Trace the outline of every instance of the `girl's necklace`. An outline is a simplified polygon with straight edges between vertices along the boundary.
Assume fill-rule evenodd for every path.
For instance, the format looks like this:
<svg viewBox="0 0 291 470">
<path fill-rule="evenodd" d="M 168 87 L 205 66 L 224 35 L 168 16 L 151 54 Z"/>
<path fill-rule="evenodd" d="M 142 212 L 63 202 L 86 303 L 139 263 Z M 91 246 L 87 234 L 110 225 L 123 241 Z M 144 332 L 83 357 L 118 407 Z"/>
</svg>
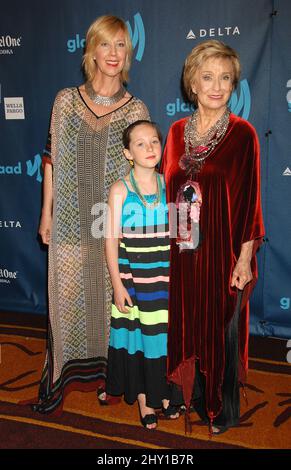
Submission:
<svg viewBox="0 0 291 470">
<path fill-rule="evenodd" d="M 143 205 L 147 207 L 152 208 L 158 205 L 161 201 L 162 187 L 160 176 L 157 172 L 155 172 L 156 176 L 157 186 L 158 190 L 156 194 L 154 196 L 154 201 L 150 203 L 149 203 L 141 192 L 137 183 L 137 182 L 134 177 L 134 173 L 133 169 L 131 169 L 129 177 L 130 177 L 130 182 L 135 192 L 143 204 Z"/>
</svg>

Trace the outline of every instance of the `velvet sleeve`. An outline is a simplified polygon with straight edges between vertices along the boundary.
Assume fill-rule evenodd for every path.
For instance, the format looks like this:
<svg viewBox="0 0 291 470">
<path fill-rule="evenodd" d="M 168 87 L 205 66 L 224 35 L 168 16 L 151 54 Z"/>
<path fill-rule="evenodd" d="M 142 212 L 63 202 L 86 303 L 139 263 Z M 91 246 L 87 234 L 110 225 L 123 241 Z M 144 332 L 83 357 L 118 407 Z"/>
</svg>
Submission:
<svg viewBox="0 0 291 470">
<path fill-rule="evenodd" d="M 262 243 L 262 238 L 264 234 L 263 217 L 262 218 L 261 198 L 260 175 L 260 151 L 258 138 L 256 133 L 254 130 L 251 134 L 247 151 L 247 156 L 250 162 L 248 168 L 247 174 L 245 179 L 247 187 L 245 188 L 247 197 L 246 204 L 246 210 L 245 223 L 243 228 L 242 243 L 252 240 L 258 240 Z"/>
<path fill-rule="evenodd" d="M 260 150 L 258 138 L 255 129 L 245 121 L 241 123 L 241 135 L 242 147 L 239 158 L 235 161 L 236 169 L 233 173 L 234 176 L 230 186 L 230 201 L 232 216 L 232 220 L 233 248 L 235 257 L 234 262 L 236 262 L 240 254 L 242 244 L 249 241 L 254 240 L 253 250 L 251 262 L 251 266 L 253 277 L 252 281 L 245 286 L 242 302 L 242 308 L 245 306 L 256 283 L 258 274 L 255 253 L 263 242 L 264 230 L 261 202 L 260 171 Z"/>
</svg>

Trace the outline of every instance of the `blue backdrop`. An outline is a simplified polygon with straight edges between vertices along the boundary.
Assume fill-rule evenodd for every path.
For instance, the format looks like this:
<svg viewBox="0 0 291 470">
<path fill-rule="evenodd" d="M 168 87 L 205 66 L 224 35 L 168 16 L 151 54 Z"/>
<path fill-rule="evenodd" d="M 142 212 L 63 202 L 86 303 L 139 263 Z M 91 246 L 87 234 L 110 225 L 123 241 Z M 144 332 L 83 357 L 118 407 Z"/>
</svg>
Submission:
<svg viewBox="0 0 291 470">
<path fill-rule="evenodd" d="M 147 104 L 153 120 L 159 123 L 165 136 L 172 122 L 191 112 L 189 103 L 185 102 L 181 89 L 181 73 L 185 57 L 196 44 L 210 38 L 220 39 L 236 49 L 240 55 L 243 69 L 240 83 L 230 102 L 233 111 L 251 122 L 257 129 L 261 143 L 262 175 L 262 198 L 266 229 L 266 242 L 259 254 L 260 278 L 251 302 L 251 333 L 291 338 L 291 227 L 290 212 L 291 188 L 290 132 L 291 118 L 291 63 L 290 56 L 291 30 L 290 26 L 291 4 L 289 0 L 179 0 L 86 0 L 51 0 L 47 2 L 14 0 L 1 5 L 0 28 L 0 246 L 0 310 L 46 314 L 47 252 L 39 242 L 37 235 L 41 204 L 41 155 L 46 139 L 51 108 L 55 94 L 61 88 L 78 85 L 82 82 L 81 61 L 87 28 L 97 16 L 108 13 L 120 16 L 127 21 L 134 45 L 134 56 L 130 77 L 129 89 Z"/>
</svg>

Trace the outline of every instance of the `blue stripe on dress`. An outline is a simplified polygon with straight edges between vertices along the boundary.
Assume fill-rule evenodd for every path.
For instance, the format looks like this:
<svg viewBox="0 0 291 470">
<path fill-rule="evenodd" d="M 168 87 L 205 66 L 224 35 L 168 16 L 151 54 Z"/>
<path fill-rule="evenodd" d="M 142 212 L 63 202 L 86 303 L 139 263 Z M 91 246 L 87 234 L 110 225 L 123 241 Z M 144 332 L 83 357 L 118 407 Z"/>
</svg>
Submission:
<svg viewBox="0 0 291 470">
<path fill-rule="evenodd" d="M 145 358 L 150 359 L 157 359 L 163 356 L 167 356 L 167 334 L 163 333 L 153 336 L 142 335 L 140 328 L 133 331 L 129 331 L 124 328 L 117 329 L 111 328 L 109 345 L 113 348 L 118 349 L 125 349 L 129 352 L 127 353 L 132 355 L 139 351 L 143 352 Z"/>
<path fill-rule="evenodd" d="M 145 207 L 141 202 L 139 198 L 136 194 L 131 192 L 132 197 L 128 194 L 126 199 L 123 205 L 122 214 L 122 227 L 133 228 L 144 227 L 149 226 L 160 225 L 164 224 L 168 222 L 168 208 L 165 199 L 165 190 L 163 190 L 163 196 L 162 194 L 163 201 L 161 201 L 159 205 L 152 209 Z"/>
<path fill-rule="evenodd" d="M 124 265 L 130 265 L 131 268 L 142 269 L 149 269 L 163 267 L 169 267 L 170 263 L 169 261 L 163 262 L 163 261 L 152 263 L 130 263 L 128 259 L 125 259 L 119 258 L 118 261 L 119 264 Z"/>
<path fill-rule="evenodd" d="M 137 300 L 142 300 L 144 301 L 149 300 L 149 301 L 153 300 L 164 299 L 168 299 L 168 291 L 159 291 L 147 293 L 143 292 L 136 292 L 135 288 L 131 288 L 127 289 L 130 296 L 135 296 Z"/>
</svg>

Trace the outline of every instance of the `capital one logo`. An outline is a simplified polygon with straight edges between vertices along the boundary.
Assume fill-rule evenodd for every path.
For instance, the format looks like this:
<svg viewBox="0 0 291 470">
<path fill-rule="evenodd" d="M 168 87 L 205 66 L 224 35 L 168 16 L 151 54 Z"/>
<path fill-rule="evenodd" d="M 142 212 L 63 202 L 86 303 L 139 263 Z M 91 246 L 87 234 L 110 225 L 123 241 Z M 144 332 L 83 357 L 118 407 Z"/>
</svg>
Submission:
<svg viewBox="0 0 291 470">
<path fill-rule="evenodd" d="M 240 83 L 240 92 L 238 97 L 238 90 L 234 91 L 231 96 L 229 102 L 229 106 L 232 112 L 238 116 L 242 117 L 242 118 L 247 120 L 249 116 L 250 112 L 251 104 L 251 97 L 248 82 L 245 78 Z"/>
<path fill-rule="evenodd" d="M 15 48 L 21 47 L 21 45 L 22 37 L 13 37 L 9 35 L 4 36 L 3 34 L 1 37 L 0 35 L 0 54 L 5 54 L 9 55 L 14 53 Z"/>
<path fill-rule="evenodd" d="M 145 45 L 145 31 L 143 21 L 139 12 L 134 15 L 134 21 L 133 30 L 129 21 L 125 22 L 127 27 L 132 41 L 133 49 L 137 48 L 135 55 L 135 59 L 138 61 L 141 61 L 144 53 Z M 74 54 L 77 50 L 85 47 L 85 38 L 80 38 L 80 34 L 76 34 L 75 38 L 67 40 L 67 51 Z"/>
<path fill-rule="evenodd" d="M 10 283 L 14 281 L 12 280 L 17 280 L 18 276 L 18 271 L 9 271 L 8 269 L 0 267 L 0 283 L 3 284 L 12 284 Z"/>
<path fill-rule="evenodd" d="M 286 97 L 288 105 L 288 111 L 291 112 L 291 80 L 290 78 L 287 82 L 287 88 L 290 88 L 288 92 L 287 93 Z"/>
</svg>

